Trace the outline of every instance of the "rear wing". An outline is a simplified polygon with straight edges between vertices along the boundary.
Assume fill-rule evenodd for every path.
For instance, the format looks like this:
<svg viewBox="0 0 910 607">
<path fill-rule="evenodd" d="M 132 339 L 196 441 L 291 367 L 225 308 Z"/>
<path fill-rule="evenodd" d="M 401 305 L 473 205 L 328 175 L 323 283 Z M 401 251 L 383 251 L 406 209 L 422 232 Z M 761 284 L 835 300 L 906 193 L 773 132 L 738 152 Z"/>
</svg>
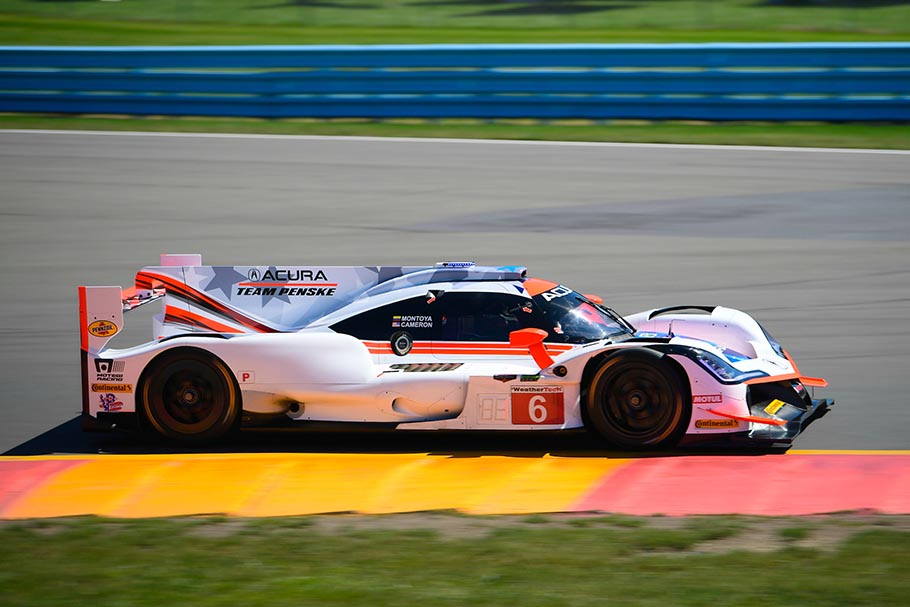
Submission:
<svg viewBox="0 0 910 607">
<path fill-rule="evenodd" d="M 144 288 L 131 287 L 124 289 L 119 286 L 78 286 L 80 326 L 80 343 L 82 351 L 97 353 L 105 346 L 107 342 L 121 331 L 124 325 L 123 314 L 151 302 L 160 300 L 166 296 L 166 289 L 160 283 Z M 177 258 L 173 261 L 201 263 L 201 255 L 162 255 L 162 262 Z"/>
<path fill-rule="evenodd" d="M 124 325 L 123 314 L 148 303 L 162 299 L 166 294 L 164 289 L 155 289 L 147 293 L 137 293 L 135 288 L 123 289 L 118 286 L 79 286 L 79 303 L 81 346 L 84 351 L 99 352 L 109 340 L 121 331 Z"/>
</svg>

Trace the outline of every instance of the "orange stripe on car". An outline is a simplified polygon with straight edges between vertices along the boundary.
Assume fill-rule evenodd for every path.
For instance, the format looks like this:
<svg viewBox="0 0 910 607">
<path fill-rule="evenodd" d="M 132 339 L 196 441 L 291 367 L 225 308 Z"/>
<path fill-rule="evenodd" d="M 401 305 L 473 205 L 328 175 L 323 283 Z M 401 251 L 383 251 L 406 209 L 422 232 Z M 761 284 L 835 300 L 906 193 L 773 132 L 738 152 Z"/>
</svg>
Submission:
<svg viewBox="0 0 910 607">
<path fill-rule="evenodd" d="M 167 306 L 165 316 L 165 321 L 173 321 L 191 325 L 223 333 L 241 333 L 241 330 L 215 321 L 194 313 L 171 306 Z"/>
<path fill-rule="evenodd" d="M 828 381 L 822 378 L 818 378 L 805 376 L 800 376 L 800 381 L 806 386 L 813 387 L 824 388 L 828 387 L 829 383 Z"/>
<path fill-rule="evenodd" d="M 298 282 L 240 282 L 237 286 L 252 287 L 332 287 L 337 287 L 339 283 L 318 283 L 312 282 L 308 283 Z"/>
<path fill-rule="evenodd" d="M 141 274 L 146 281 L 152 282 L 158 280 L 165 289 L 168 295 L 181 297 L 187 299 L 190 304 L 203 308 L 207 308 L 214 313 L 221 315 L 232 321 L 259 332 L 267 333 L 274 332 L 279 332 L 279 330 L 255 320 L 180 281 L 168 276 L 145 272 Z M 139 275 L 137 275 L 137 287 L 139 284 Z"/>
<path fill-rule="evenodd" d="M 782 426 L 786 424 L 786 420 L 774 418 L 767 418 L 749 415 L 740 415 L 728 413 L 717 410 L 708 409 L 707 411 L 713 414 L 723 417 L 738 420 L 769 425 Z"/>
<path fill-rule="evenodd" d="M 559 284 L 557 283 L 537 278 L 528 278 L 522 283 L 522 287 L 527 291 L 530 296 L 535 296 L 559 286 Z"/>
<path fill-rule="evenodd" d="M 791 380 L 795 379 L 800 381 L 805 385 L 811 387 L 825 388 L 829 385 L 828 381 L 822 378 L 809 377 L 802 375 L 794 361 L 787 351 L 784 350 L 784 355 L 791 365 L 793 369 L 792 373 L 770 376 L 754 378 L 746 381 L 745 384 L 749 385 Z"/>
<path fill-rule="evenodd" d="M 81 350 L 87 352 L 88 350 L 87 305 L 86 286 L 79 286 L 78 290 L 79 304 L 80 339 L 80 344 Z"/>
<path fill-rule="evenodd" d="M 504 342 L 440 342 L 420 341 L 413 344 L 410 354 L 435 355 L 483 355 L 506 356 L 529 356 L 527 348 L 513 346 Z M 364 344 L 372 354 L 392 354 L 390 342 L 369 340 L 363 340 Z M 570 350 L 574 346 L 563 344 L 547 344 L 547 349 L 555 354 L 560 354 Z"/>
<path fill-rule="evenodd" d="M 792 366 L 794 370 L 799 376 L 800 381 L 806 386 L 822 388 L 828 387 L 828 381 L 822 378 L 803 376 L 799 370 L 795 362 L 786 350 L 784 350 L 785 356 Z"/>
<path fill-rule="evenodd" d="M 788 373 L 779 375 L 758 377 L 744 381 L 745 385 L 751 385 L 765 383 L 771 383 L 781 381 L 791 380 L 800 378 L 799 373 Z"/>
</svg>

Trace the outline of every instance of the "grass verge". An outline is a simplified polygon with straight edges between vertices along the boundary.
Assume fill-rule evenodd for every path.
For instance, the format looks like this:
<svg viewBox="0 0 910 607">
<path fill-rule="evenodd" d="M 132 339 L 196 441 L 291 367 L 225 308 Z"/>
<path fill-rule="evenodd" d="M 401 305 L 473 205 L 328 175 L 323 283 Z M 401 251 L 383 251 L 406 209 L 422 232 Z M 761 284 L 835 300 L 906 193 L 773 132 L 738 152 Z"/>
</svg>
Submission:
<svg viewBox="0 0 910 607">
<path fill-rule="evenodd" d="M 900 40 L 910 34 L 910 5 L 903 2 L 821 2 L 809 0 L 769 1 L 741 0 L 575 0 L 567 1 L 511 0 L 507 2 L 487 2 L 475 0 L 336 0 L 328 2 L 237 0 L 138 0 L 97 2 L 0 0 L 0 38 L 7 44 L 261 44 L 477 42 L 592 42 L 625 41 L 658 42 L 864 40 Z"/>
<path fill-rule="evenodd" d="M 458 26 L 454 23 L 442 21 L 432 26 L 406 26 L 390 24 L 380 27 L 356 24 L 314 25 L 295 25 L 291 22 L 262 25 L 211 22 L 147 21 L 92 19 L 0 13 L 0 38 L 4 45 L 215 45 L 310 44 L 417 44 L 440 43 L 649 43 L 758 42 L 866 42 L 906 40 L 910 34 L 910 22 L 897 31 L 885 27 L 870 29 L 753 29 L 744 23 L 734 29 L 635 27 L 593 27 L 587 23 L 572 27 L 503 27 L 495 21 L 486 21 L 471 27 Z"/>
<path fill-rule="evenodd" d="M 753 123 L 636 122 L 632 121 L 602 123 L 566 120 L 545 122 L 513 120 L 490 121 L 468 120 L 442 120 L 434 121 L 400 120 L 377 121 L 357 120 L 194 118 L 74 116 L 9 114 L 0 116 L 0 129 L 58 129 L 179 132 L 247 133 L 307 135 L 466 138 L 568 141 L 599 141 L 645 143 L 667 143 L 899 149 L 910 149 L 910 125 L 904 124 Z"/>
<path fill-rule="evenodd" d="M 834 520 L 813 521 L 811 535 L 781 541 L 772 531 L 793 526 L 794 520 L 735 517 L 649 518 L 635 528 L 609 517 L 591 518 L 583 528 L 559 517 L 529 521 L 510 517 L 480 518 L 438 514 L 379 517 L 322 517 L 250 520 L 217 518 L 148 520 L 62 519 L 5 523 L 0 529 L 0 593 L 10 605 L 239 605 L 521 605 L 525 606 L 664 605 L 894 605 L 904 603 L 905 573 L 910 563 L 910 533 L 906 517 L 888 517 L 888 527 L 867 516 L 858 525 L 844 526 Z M 834 542 L 819 541 L 833 532 Z"/>
</svg>

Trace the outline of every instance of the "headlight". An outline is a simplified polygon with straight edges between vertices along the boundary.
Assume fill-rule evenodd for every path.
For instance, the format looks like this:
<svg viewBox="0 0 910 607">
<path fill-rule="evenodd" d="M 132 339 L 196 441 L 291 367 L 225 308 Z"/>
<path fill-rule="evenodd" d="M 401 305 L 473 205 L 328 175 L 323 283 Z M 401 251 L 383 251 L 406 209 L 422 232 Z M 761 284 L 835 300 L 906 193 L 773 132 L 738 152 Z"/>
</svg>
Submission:
<svg viewBox="0 0 910 607">
<path fill-rule="evenodd" d="M 761 371 L 754 371 L 744 372 L 737 369 L 721 358 L 707 351 L 694 348 L 686 348 L 688 356 L 694 360 L 707 371 L 724 383 L 740 383 L 754 378 L 767 376 L 767 374 Z"/>
</svg>

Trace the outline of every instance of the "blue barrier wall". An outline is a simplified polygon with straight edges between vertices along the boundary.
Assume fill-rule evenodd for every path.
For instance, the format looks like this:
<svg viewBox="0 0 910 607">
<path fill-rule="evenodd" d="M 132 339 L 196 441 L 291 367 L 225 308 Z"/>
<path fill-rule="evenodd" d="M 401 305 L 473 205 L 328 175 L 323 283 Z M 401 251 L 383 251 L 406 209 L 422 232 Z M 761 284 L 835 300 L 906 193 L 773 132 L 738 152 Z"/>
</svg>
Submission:
<svg viewBox="0 0 910 607">
<path fill-rule="evenodd" d="M 628 119 L 910 121 L 910 43 L 808 43 L 804 44 L 679 44 L 435 45 L 199 47 L 0 47 L 0 111 L 159 115 L 288 117 L 561 118 Z"/>
</svg>

